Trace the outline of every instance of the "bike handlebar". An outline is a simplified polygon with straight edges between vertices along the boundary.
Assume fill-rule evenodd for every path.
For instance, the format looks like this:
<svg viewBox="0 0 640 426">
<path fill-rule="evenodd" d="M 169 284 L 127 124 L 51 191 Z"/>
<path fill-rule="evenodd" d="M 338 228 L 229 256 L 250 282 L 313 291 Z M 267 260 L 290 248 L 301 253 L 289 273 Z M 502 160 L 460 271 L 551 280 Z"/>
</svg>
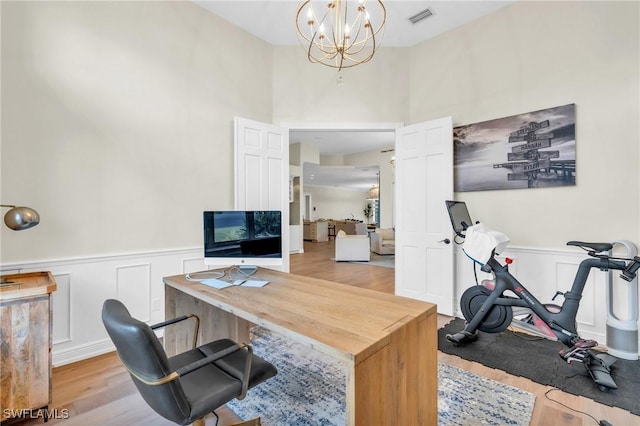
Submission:
<svg viewBox="0 0 640 426">
<path fill-rule="evenodd" d="M 637 272 L 640 268 L 640 257 L 635 256 L 633 260 L 629 262 L 629 263 L 620 276 L 624 281 L 630 282 L 637 277 Z"/>
<path fill-rule="evenodd" d="M 592 257 L 607 261 L 611 269 L 623 270 L 619 277 L 628 282 L 631 282 L 636 278 L 638 270 L 640 270 L 640 257 L 636 255 L 633 259 L 627 258 L 621 258 L 609 256 L 608 254 L 601 254 L 595 251 L 591 250 L 587 254 Z"/>
</svg>

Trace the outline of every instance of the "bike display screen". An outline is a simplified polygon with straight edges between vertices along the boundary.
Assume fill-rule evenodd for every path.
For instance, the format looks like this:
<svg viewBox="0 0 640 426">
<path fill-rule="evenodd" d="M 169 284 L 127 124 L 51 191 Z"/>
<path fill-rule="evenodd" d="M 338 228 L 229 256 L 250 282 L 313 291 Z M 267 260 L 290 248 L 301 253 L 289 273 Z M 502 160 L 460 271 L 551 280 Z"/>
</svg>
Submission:
<svg viewBox="0 0 640 426">
<path fill-rule="evenodd" d="M 460 237 L 464 237 L 464 231 L 469 227 L 473 225 L 473 223 L 471 219 L 465 202 L 449 200 L 445 201 L 454 232 Z"/>
</svg>

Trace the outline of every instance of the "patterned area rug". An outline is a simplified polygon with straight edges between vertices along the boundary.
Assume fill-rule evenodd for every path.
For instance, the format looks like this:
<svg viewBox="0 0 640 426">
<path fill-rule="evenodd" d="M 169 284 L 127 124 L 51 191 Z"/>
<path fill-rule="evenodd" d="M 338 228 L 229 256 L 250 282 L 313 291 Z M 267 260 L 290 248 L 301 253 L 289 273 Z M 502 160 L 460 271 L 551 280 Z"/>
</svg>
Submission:
<svg viewBox="0 0 640 426">
<path fill-rule="evenodd" d="M 278 369 L 278 375 L 250 390 L 246 398 L 241 401 L 233 401 L 226 405 L 244 420 L 260 416 L 264 426 L 341 426 L 345 424 L 345 373 L 343 364 L 306 346 L 285 338 L 261 327 L 252 329 L 252 346 L 257 355 L 273 363 Z M 439 425 L 529 425 L 535 401 L 535 395 L 445 364 L 438 364 L 438 409 Z"/>
</svg>

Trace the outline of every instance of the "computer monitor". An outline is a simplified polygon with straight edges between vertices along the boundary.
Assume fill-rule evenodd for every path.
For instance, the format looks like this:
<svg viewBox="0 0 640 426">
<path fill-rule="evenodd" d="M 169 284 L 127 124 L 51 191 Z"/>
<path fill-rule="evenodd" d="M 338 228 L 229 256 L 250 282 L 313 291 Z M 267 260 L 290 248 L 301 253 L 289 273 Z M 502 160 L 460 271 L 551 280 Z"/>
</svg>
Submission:
<svg viewBox="0 0 640 426">
<path fill-rule="evenodd" d="M 465 202 L 459 201 L 452 201 L 449 200 L 445 201 L 446 205 L 453 228 L 454 232 L 459 236 L 464 238 L 464 231 L 469 227 L 473 225 L 473 223 L 471 219 Z"/>
<path fill-rule="evenodd" d="M 204 260 L 206 265 L 213 266 L 237 266 L 244 267 L 271 266 L 279 266 L 283 265 L 282 244 L 282 216 L 281 211 L 205 211 L 203 215 L 204 229 Z"/>
</svg>

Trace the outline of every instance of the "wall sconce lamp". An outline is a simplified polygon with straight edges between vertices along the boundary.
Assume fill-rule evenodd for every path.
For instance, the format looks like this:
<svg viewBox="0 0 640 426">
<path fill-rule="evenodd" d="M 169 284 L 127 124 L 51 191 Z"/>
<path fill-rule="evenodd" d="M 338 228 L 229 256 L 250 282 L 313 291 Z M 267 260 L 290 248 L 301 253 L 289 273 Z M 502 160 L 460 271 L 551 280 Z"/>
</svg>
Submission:
<svg viewBox="0 0 640 426">
<path fill-rule="evenodd" d="M 40 220 L 39 214 L 34 210 L 28 207 L 18 207 L 14 205 L 0 205 L 2 207 L 10 208 L 10 210 L 5 214 L 4 219 L 6 226 L 13 230 L 17 231 L 32 228 L 38 224 Z"/>
</svg>

